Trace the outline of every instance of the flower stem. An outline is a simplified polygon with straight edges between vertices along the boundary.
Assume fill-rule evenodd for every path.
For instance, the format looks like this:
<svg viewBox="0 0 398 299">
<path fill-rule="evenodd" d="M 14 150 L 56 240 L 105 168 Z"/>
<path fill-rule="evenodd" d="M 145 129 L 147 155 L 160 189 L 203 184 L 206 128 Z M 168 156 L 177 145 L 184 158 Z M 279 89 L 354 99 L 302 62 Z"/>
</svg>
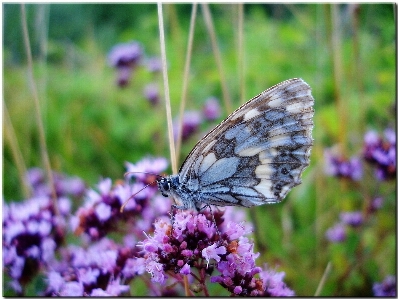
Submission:
<svg viewBox="0 0 398 299">
<path fill-rule="evenodd" d="M 206 297 L 209 297 L 210 296 L 205 282 L 206 282 L 206 278 L 205 269 L 203 268 L 202 267 L 200 271 L 201 279 L 201 283 L 203 286 L 203 290 L 205 294 Z"/>
<path fill-rule="evenodd" d="M 325 283 L 327 277 L 330 273 L 331 269 L 331 262 L 329 261 L 327 265 L 323 275 L 314 295 L 315 296 L 319 296 L 319 295 L 322 290 Z"/>
<path fill-rule="evenodd" d="M 189 291 L 189 286 L 188 279 L 186 275 L 185 274 L 183 278 L 184 280 L 184 286 L 185 294 L 187 297 L 191 296 L 190 289 Z"/>
</svg>

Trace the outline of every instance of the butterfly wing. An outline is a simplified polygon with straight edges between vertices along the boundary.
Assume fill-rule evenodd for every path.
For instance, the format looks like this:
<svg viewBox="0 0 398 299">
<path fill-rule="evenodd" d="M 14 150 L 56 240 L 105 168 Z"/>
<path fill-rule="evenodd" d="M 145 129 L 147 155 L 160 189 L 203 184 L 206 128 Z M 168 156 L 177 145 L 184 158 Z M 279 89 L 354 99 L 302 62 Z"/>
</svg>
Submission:
<svg viewBox="0 0 398 299">
<path fill-rule="evenodd" d="M 250 206 L 280 202 L 293 187 L 301 183 L 301 175 L 304 168 L 308 166 L 311 147 L 313 143 L 312 135 L 313 123 L 313 99 L 309 85 L 301 79 L 289 79 L 266 90 L 243 105 L 235 111 L 197 143 L 186 159 L 181 167 L 179 175 L 180 182 L 191 192 L 195 193 L 194 201 L 200 203 L 225 206 L 230 205 Z"/>
</svg>

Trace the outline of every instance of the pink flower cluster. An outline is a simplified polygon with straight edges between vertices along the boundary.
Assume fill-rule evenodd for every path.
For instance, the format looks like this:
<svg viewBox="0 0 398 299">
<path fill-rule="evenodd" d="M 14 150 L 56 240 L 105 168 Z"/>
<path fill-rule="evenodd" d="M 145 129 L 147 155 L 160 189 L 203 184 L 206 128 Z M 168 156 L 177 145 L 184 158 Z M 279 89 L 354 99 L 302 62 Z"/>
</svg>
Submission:
<svg viewBox="0 0 398 299">
<path fill-rule="evenodd" d="M 170 275 L 182 282 L 182 275 L 188 275 L 206 290 L 206 274 L 211 274 L 210 282 L 219 284 L 235 295 L 256 296 L 294 296 L 294 291 L 287 287 L 283 280 L 284 273 L 261 268 L 256 266 L 255 261 L 260 253 L 253 253 L 253 243 L 245 236 L 252 231 L 243 224 L 231 221 L 225 224 L 222 219 L 223 213 L 219 211 L 196 214 L 190 211 L 179 211 L 175 215 L 173 225 L 163 220 L 156 222 L 154 235 L 143 241 L 141 245 L 144 254 L 146 271 L 150 273 L 153 281 L 164 284 Z M 215 270 L 219 271 L 219 275 L 213 275 Z M 256 273 L 260 277 L 255 277 Z"/>
<path fill-rule="evenodd" d="M 97 190 L 89 189 L 86 193 L 86 200 L 83 206 L 78 209 L 75 216 L 71 219 L 72 230 L 78 234 L 85 232 L 92 240 L 98 240 L 113 231 L 120 231 L 120 227 L 125 223 L 135 230 L 133 232 L 139 235 L 143 231 L 147 231 L 151 229 L 151 224 L 157 216 L 166 215 L 170 206 L 169 200 L 157 194 L 157 189 L 156 184 L 146 185 L 155 182 L 155 177 L 153 173 L 158 174 L 167 168 L 167 161 L 163 158 L 157 158 L 151 159 L 147 158 L 139 162 L 135 165 L 130 163 L 126 164 L 128 172 L 125 180 L 118 181 L 113 186 L 111 179 L 104 179 L 97 185 Z M 123 213 L 120 212 L 121 206 L 133 195 L 134 195 L 124 208 Z M 134 182 L 130 183 L 129 179 L 134 179 Z"/>
</svg>

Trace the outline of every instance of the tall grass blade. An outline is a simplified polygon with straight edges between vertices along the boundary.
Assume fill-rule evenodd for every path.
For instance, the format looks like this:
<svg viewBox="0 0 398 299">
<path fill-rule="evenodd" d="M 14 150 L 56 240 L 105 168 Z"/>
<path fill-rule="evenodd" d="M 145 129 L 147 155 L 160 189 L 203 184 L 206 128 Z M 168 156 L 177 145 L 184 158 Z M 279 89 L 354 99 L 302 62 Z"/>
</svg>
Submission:
<svg viewBox="0 0 398 299">
<path fill-rule="evenodd" d="M 318 286 L 314 295 L 315 296 L 320 296 L 320 294 L 322 290 L 326 280 L 330 273 L 332 265 L 330 261 L 329 261 L 324 272 L 320 282 Z"/>
<path fill-rule="evenodd" d="M 43 127 L 42 117 L 38 95 L 37 88 L 34 77 L 33 70 L 33 63 L 27 25 L 26 16 L 25 5 L 21 3 L 21 17 L 23 34 L 24 42 L 27 58 L 28 67 L 27 68 L 29 79 L 30 86 L 31 86 L 35 109 L 35 116 L 37 123 L 38 128 L 40 149 L 42 160 L 50 188 L 54 207 L 55 214 L 58 215 L 59 213 L 57 200 L 50 162 L 45 138 L 44 125 Z"/>
<path fill-rule="evenodd" d="M 336 104 L 339 117 L 339 141 L 341 149 L 341 154 L 346 154 L 346 141 L 347 123 L 346 106 L 342 99 L 342 93 L 341 95 L 342 85 L 343 81 L 341 80 L 346 76 L 343 76 L 342 55 L 342 44 L 341 29 L 340 6 L 337 4 L 331 4 L 331 14 L 332 36 L 332 48 L 333 70 L 334 89 L 335 99 Z"/>
<path fill-rule="evenodd" d="M 226 79 L 221 60 L 221 56 L 219 48 L 217 43 L 217 39 L 211 15 L 210 10 L 207 3 L 201 4 L 204 17 L 206 26 L 210 37 L 211 41 L 212 48 L 215 56 L 215 59 L 220 77 L 223 96 L 224 104 L 229 115 L 232 111 L 231 98 L 227 86 Z"/>
<path fill-rule="evenodd" d="M 179 117 L 179 125 L 180 127 L 177 139 L 176 152 L 177 162 L 179 159 L 181 147 L 182 135 L 182 125 L 184 112 L 186 104 L 186 97 L 188 84 L 189 80 L 190 66 L 192 51 L 193 40 L 194 34 L 194 30 L 197 12 L 197 3 L 193 3 L 190 24 L 188 39 L 187 50 L 183 78 L 183 82 L 181 99 Z"/>
<path fill-rule="evenodd" d="M 158 2 L 157 6 L 158 8 L 158 16 L 159 26 L 160 42 L 161 52 L 163 80 L 164 82 L 164 89 L 165 97 L 166 113 L 168 128 L 169 141 L 170 151 L 170 155 L 173 173 L 176 174 L 177 172 L 176 154 L 175 149 L 173 129 L 172 123 L 172 119 L 169 88 L 167 69 L 167 64 L 165 44 L 163 14 L 162 3 Z"/>
<path fill-rule="evenodd" d="M 17 138 L 4 100 L 3 101 L 3 117 L 4 131 L 6 140 L 8 140 L 18 173 L 19 178 L 22 186 L 22 193 L 25 198 L 29 198 L 32 192 L 30 187 L 26 179 L 25 175 L 27 172 L 26 165 L 22 153 L 21 153 Z"/>
<path fill-rule="evenodd" d="M 244 8 L 243 3 L 239 3 L 238 6 L 238 74 L 239 78 L 240 94 L 240 101 L 242 105 L 246 100 L 245 91 L 245 74 L 244 53 Z"/>
</svg>

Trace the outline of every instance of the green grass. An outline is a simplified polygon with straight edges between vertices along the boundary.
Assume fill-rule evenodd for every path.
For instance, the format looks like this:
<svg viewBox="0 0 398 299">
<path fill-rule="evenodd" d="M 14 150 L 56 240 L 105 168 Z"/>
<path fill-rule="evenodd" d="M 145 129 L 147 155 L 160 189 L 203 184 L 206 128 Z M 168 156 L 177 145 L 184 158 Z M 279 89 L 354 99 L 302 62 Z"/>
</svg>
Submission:
<svg viewBox="0 0 398 299">
<path fill-rule="evenodd" d="M 281 205 L 255 207 L 261 233 L 256 245 L 262 249 L 261 260 L 286 272 L 286 283 L 300 295 L 313 295 L 329 260 L 334 264 L 321 295 L 371 295 L 371 284 L 395 272 L 395 182 L 375 183 L 370 168 L 359 184 L 343 182 L 323 175 L 323 149 L 338 143 L 342 144 L 347 157 L 361 154 L 364 132 L 371 127 L 382 132 L 387 126 L 395 127 L 396 118 L 394 110 L 395 92 L 395 30 L 392 5 L 361 5 L 356 32 L 346 6 L 340 6 L 341 28 L 341 82 L 334 82 L 333 54 L 329 5 L 290 5 L 270 6 L 257 4 L 247 6 L 244 24 L 244 54 L 246 95 L 248 99 L 280 81 L 299 76 L 312 86 L 315 101 L 314 140 L 310 166 L 304 173 L 303 184 L 295 189 Z M 92 187 L 101 177 L 122 178 L 126 161 L 134 162 L 148 155 L 169 157 L 166 120 L 163 96 L 159 106 L 153 107 L 143 98 L 143 88 L 147 83 L 157 82 L 162 86 L 161 76 L 148 73 L 144 67 L 137 68 L 127 89 L 119 89 L 115 84 L 116 72 L 107 65 L 106 54 L 113 44 L 134 39 L 142 43 L 148 56 L 160 56 L 156 5 L 138 6 L 122 6 L 130 12 L 120 23 L 114 21 L 122 10 L 113 5 L 114 15 L 107 11 L 106 23 L 101 25 L 95 17 L 96 10 L 106 11 L 101 5 L 85 8 L 92 13 L 86 22 L 58 24 L 50 17 L 50 27 L 48 62 L 38 60 L 40 51 L 33 19 L 29 19 L 35 57 L 34 71 L 39 93 L 47 144 L 52 168 L 57 171 L 81 177 Z M 3 61 L 3 95 L 26 167 L 42 166 L 33 102 L 23 55 L 14 53 L 22 39 L 21 33 L 13 30 L 14 42 L 5 34 Z M 187 109 L 200 109 L 208 96 L 222 97 L 220 79 L 199 5 L 194 40 Z M 189 6 L 165 5 L 166 39 L 168 70 L 173 116 L 177 115 L 181 93 L 190 10 Z M 239 106 L 239 80 L 237 64 L 237 26 L 236 11 L 233 5 L 211 5 L 223 65 L 234 109 Z M 363 199 L 381 194 L 386 200 L 383 209 L 360 230 L 352 233 L 344 244 L 329 244 L 324 237 L 325 230 L 337 222 L 340 211 L 359 209 L 363 206 Z M 22 200 L 21 186 L 9 144 L 5 138 L 3 158 L 3 194 L 5 201 Z M 218 122 L 202 124 L 201 132 L 183 144 L 180 163 L 201 136 Z M 5 14 L 6 26 L 20 21 L 6 4 Z M 53 5 L 48 14 L 61 14 L 60 6 Z M 336 102 L 337 89 L 343 104 L 341 109 Z M 29 6 L 30 16 L 35 14 L 34 6 Z M 224 111 L 220 120 L 228 114 Z"/>
</svg>

